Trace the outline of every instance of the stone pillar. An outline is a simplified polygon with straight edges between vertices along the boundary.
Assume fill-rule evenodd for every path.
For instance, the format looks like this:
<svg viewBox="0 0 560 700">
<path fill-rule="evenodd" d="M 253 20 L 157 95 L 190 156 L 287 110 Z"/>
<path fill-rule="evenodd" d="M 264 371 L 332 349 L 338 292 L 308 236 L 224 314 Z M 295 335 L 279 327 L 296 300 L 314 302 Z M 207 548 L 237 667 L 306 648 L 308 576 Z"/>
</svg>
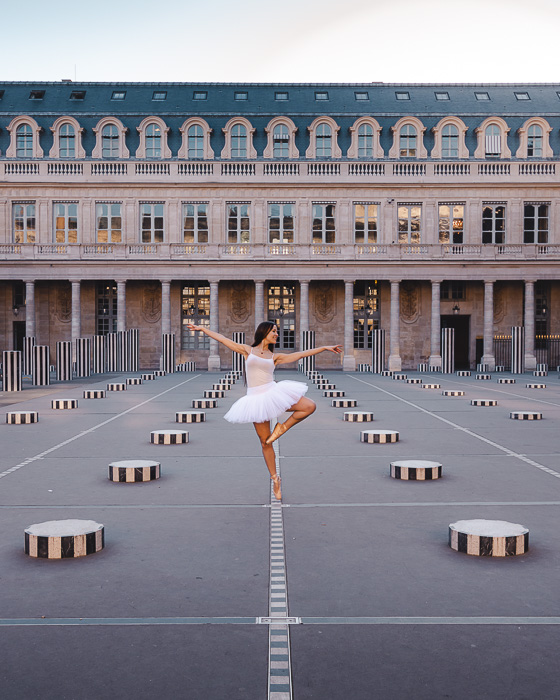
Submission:
<svg viewBox="0 0 560 700">
<path fill-rule="evenodd" d="M 117 280 L 117 331 L 126 331 L 126 280 Z"/>
<path fill-rule="evenodd" d="M 388 363 L 388 369 L 392 371 L 400 371 L 402 368 L 402 362 L 400 354 L 400 304 L 399 289 L 400 281 L 391 280 L 391 297 L 390 320 L 390 353 Z"/>
<path fill-rule="evenodd" d="M 439 281 L 432 281 L 432 295 L 431 318 L 431 339 L 429 363 L 429 367 L 437 367 L 441 368 L 442 364 L 441 349 L 441 321 L 440 298 L 440 286 L 441 282 Z"/>
<path fill-rule="evenodd" d="M 343 371 L 356 371 L 356 361 L 353 353 L 354 327 L 353 299 L 354 293 L 354 280 L 345 280 L 344 320 L 344 346 Z"/>
<path fill-rule="evenodd" d="M 219 310 L 218 281 L 210 281 L 210 331 L 219 332 Z M 218 341 L 210 338 L 210 353 L 208 361 L 208 371 L 220 371 L 220 366 L 219 346 Z"/>
<path fill-rule="evenodd" d="M 255 280 L 255 328 L 262 322 L 265 320 L 264 313 L 264 281 Z"/>
<path fill-rule="evenodd" d="M 483 342 L 483 352 L 482 363 L 488 366 L 489 371 L 495 371 L 494 340 L 494 312 L 493 289 L 494 281 L 484 281 L 484 319 Z"/>
<path fill-rule="evenodd" d="M 26 286 L 26 330 L 25 335 L 29 337 L 36 336 L 36 323 L 35 319 L 36 315 L 35 310 L 35 280 L 26 280 L 25 284 Z"/>
<path fill-rule="evenodd" d="M 162 334 L 167 334 L 171 333 L 171 313 L 170 290 L 170 281 L 162 280 L 161 283 L 161 318 Z"/>
<path fill-rule="evenodd" d="M 534 280 L 525 280 L 525 305 L 524 316 L 525 338 L 525 370 L 536 370 L 535 339 L 535 307 Z"/>
<path fill-rule="evenodd" d="M 300 280 L 300 294 L 299 317 L 300 333 L 302 334 L 309 330 L 309 280 Z"/>
<path fill-rule="evenodd" d="M 72 307 L 71 326 L 71 338 L 74 350 L 74 360 L 76 356 L 75 346 L 77 339 L 81 337 L 81 284 L 79 280 L 70 280 L 71 284 L 71 303 Z"/>
</svg>

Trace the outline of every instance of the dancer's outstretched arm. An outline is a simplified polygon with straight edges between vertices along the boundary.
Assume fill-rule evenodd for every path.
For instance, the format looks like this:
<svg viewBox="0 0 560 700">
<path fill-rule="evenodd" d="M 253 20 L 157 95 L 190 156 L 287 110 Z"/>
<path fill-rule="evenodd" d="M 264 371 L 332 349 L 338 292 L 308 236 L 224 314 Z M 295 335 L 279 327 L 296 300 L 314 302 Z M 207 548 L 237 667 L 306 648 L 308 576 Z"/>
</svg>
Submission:
<svg viewBox="0 0 560 700">
<path fill-rule="evenodd" d="M 325 351 L 329 351 L 338 354 L 342 354 L 342 346 L 338 345 L 333 346 L 324 346 L 304 351 L 283 354 L 279 353 L 274 355 L 275 364 L 285 364 L 298 361 L 302 358 L 318 354 Z"/>
<path fill-rule="evenodd" d="M 186 324 L 188 330 L 199 331 L 207 335 L 213 339 L 219 342 L 231 350 L 247 357 L 250 351 L 250 346 L 238 343 L 236 343 L 222 334 L 213 331 L 205 327 L 195 325 L 191 323 Z"/>
</svg>

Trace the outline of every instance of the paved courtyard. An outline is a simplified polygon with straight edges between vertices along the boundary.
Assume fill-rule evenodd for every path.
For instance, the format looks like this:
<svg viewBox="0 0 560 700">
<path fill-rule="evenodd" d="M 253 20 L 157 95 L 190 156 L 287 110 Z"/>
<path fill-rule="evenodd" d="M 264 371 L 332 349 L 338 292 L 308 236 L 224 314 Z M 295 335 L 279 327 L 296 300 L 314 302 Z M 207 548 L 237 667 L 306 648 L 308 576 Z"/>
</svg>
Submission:
<svg viewBox="0 0 560 700">
<path fill-rule="evenodd" d="M 108 375 L 0 396 L 3 410 L 38 410 L 39 424 L 0 426 L 0 696 L 8 700 L 266 700 L 435 700 L 542 700 L 558 697 L 560 637 L 560 382 L 555 372 L 544 378 L 517 375 L 515 384 L 497 384 L 498 373 L 484 382 L 468 376 L 407 374 L 442 386 L 436 390 L 371 374 L 325 373 L 362 410 L 373 411 L 374 423 L 350 423 L 310 381 L 309 396 L 317 401 L 317 413 L 276 442 L 283 485 L 282 506 L 275 503 L 253 426 L 231 426 L 221 417 L 245 390 L 241 379 L 207 414 L 203 424 L 178 425 L 174 413 L 185 410 L 223 375 L 203 372 L 168 375 L 97 399 L 82 399 L 84 389 L 105 389 Z M 80 559 L 47 560 L 30 558 L 23 553 L 25 527 L 33 523 L 70 518 L 94 520 L 105 526 L 105 549 Z M 519 522 L 530 530 L 529 553 L 508 558 L 475 557 L 455 552 L 448 545 L 448 524 L 477 518 Z M 107 479 L 109 462 L 132 459 L 158 460 L 162 478 L 146 483 L 113 483 Z M 428 459 L 443 464 L 443 478 L 424 482 L 391 479 L 388 464 L 398 459 Z M 163 428 L 189 430 L 188 445 L 150 445 L 150 431 Z M 401 441 L 385 445 L 360 443 L 361 429 L 397 429 Z M 541 421 L 515 421 L 508 416 L 514 410 L 542 411 Z M 51 399 L 78 398 L 77 410 L 52 410 Z M 472 407 L 473 398 L 497 399 L 495 407 Z M 442 397 L 443 389 L 463 389 L 464 397 Z M 287 370 L 276 377 L 306 381 L 301 374 Z M 527 389 L 531 382 L 544 382 L 547 389 Z"/>
</svg>

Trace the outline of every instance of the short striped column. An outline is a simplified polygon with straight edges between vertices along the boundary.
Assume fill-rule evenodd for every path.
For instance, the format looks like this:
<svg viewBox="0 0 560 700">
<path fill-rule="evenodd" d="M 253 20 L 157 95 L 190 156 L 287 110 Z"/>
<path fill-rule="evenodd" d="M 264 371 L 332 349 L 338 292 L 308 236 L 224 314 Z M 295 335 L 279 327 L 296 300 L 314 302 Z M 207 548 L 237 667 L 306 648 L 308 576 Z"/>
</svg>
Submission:
<svg viewBox="0 0 560 700">
<path fill-rule="evenodd" d="M 546 389 L 548 385 L 544 384 L 528 383 L 530 384 L 526 384 L 526 388 L 531 389 Z"/>
<path fill-rule="evenodd" d="M 72 345 L 71 341 L 58 341 L 56 344 L 56 378 L 60 381 L 68 381 L 72 380 Z"/>
<path fill-rule="evenodd" d="M 139 369 L 139 328 L 128 329 L 128 367 L 129 371 L 137 372 Z"/>
<path fill-rule="evenodd" d="M 86 399 L 99 399 L 106 398 L 106 394 L 105 390 L 84 390 L 83 394 L 83 398 Z"/>
<path fill-rule="evenodd" d="M 151 381 L 155 380 L 156 377 L 155 377 L 154 373 L 144 373 L 141 375 L 141 379 L 144 381 Z"/>
<path fill-rule="evenodd" d="M 343 415 L 343 420 L 349 422 L 370 422 L 374 420 L 374 416 L 373 412 L 361 411 L 346 411 Z"/>
<path fill-rule="evenodd" d="M 341 408 L 349 408 L 356 407 L 358 404 L 356 399 L 344 398 L 342 399 L 334 399 L 330 402 L 332 407 Z"/>
<path fill-rule="evenodd" d="M 446 374 L 450 374 L 454 372 L 455 361 L 454 358 L 455 328 L 441 328 L 441 342 L 442 364 L 441 371 Z"/>
<path fill-rule="evenodd" d="M 14 425 L 30 424 L 39 422 L 39 415 L 37 411 L 13 411 L 6 413 L 6 423 Z"/>
<path fill-rule="evenodd" d="M 489 374 L 476 374 L 475 380 L 489 380 L 491 379 L 491 375 Z"/>
<path fill-rule="evenodd" d="M 119 371 L 118 333 L 108 333 L 106 336 L 106 366 L 108 372 L 115 372 Z"/>
<path fill-rule="evenodd" d="M 109 464 L 109 468 L 108 479 L 114 482 L 125 483 L 132 483 L 152 481 L 160 478 L 161 474 L 161 464 L 155 461 L 145 460 L 123 460 Z"/>
<path fill-rule="evenodd" d="M 96 374 L 104 373 L 106 365 L 106 337 L 102 335 L 94 335 L 92 339 L 93 361 L 93 373 Z"/>
<path fill-rule="evenodd" d="M 548 364 L 546 363 L 538 363 L 536 366 L 535 370 L 538 371 L 548 372 Z"/>
<path fill-rule="evenodd" d="M 419 460 L 401 460 L 390 463 L 390 476 L 395 479 L 400 480 L 416 480 L 420 481 L 435 480 L 441 478 L 442 474 L 442 464 L 433 461 Z"/>
<path fill-rule="evenodd" d="M 36 346 L 33 347 L 33 360 L 32 364 L 33 368 L 32 375 L 32 383 L 36 386 L 45 386 L 50 385 L 50 369 L 49 364 L 50 358 L 49 356 L 50 350 L 48 346 Z"/>
<path fill-rule="evenodd" d="M 416 378 L 409 378 L 406 380 L 407 384 L 422 384 L 423 380 L 420 378 Z"/>
<path fill-rule="evenodd" d="M 392 430 L 369 430 L 365 431 L 361 431 L 360 438 L 361 442 L 373 444 L 382 444 L 395 443 L 399 441 L 399 432 Z"/>
<path fill-rule="evenodd" d="M 477 519 L 478 520 L 465 520 L 456 522 L 449 525 L 449 546 L 455 551 L 475 556 L 486 556 L 499 557 L 514 556 L 526 553 L 529 548 L 529 530 L 521 525 L 507 522 Z"/>
<path fill-rule="evenodd" d="M 302 332 L 302 350 L 304 351 L 316 348 L 315 347 L 315 331 L 306 330 Z M 302 367 L 304 372 L 315 369 L 315 355 L 302 358 Z"/>
<path fill-rule="evenodd" d="M 232 370 L 236 372 L 245 373 L 245 360 L 244 356 L 238 353 L 234 352 L 232 354 Z M 232 333 L 232 338 L 233 342 L 240 344 L 246 344 L 245 333 L 240 331 Z M 193 362 L 193 368 L 186 371 L 195 371 Z"/>
<path fill-rule="evenodd" d="M 323 396 L 327 398 L 337 398 L 344 397 L 345 395 L 345 391 L 343 390 L 326 390 L 324 391 L 323 392 Z"/>
<path fill-rule="evenodd" d="M 211 399 L 213 399 L 224 398 L 225 394 L 225 392 L 224 391 L 214 390 L 205 390 L 203 393 L 204 398 Z"/>
<path fill-rule="evenodd" d="M 465 395 L 465 391 L 461 390 L 444 390 L 443 392 L 442 390 L 442 395 L 448 397 L 454 397 L 463 396 Z"/>
<path fill-rule="evenodd" d="M 113 392 L 126 391 L 128 386 L 124 383 L 108 383 L 106 387 L 107 391 L 115 391 Z"/>
<path fill-rule="evenodd" d="M 187 431 L 177 430 L 170 430 L 166 429 L 164 430 L 160 430 L 152 431 L 150 441 L 152 444 L 161 445 L 172 445 L 185 444 L 189 442 L 189 434 Z"/>
<path fill-rule="evenodd" d="M 167 372 L 164 370 L 155 370 L 153 373 L 154 377 L 162 377 L 166 376 Z"/>
<path fill-rule="evenodd" d="M 423 389 L 440 389 L 441 387 L 441 385 L 436 383 L 426 383 L 422 384 L 422 386 Z"/>
<path fill-rule="evenodd" d="M 478 406 L 487 407 L 496 406 L 498 405 L 498 401 L 494 399 L 472 399 L 471 401 L 471 405 L 474 406 Z"/>
<path fill-rule="evenodd" d="M 510 419 L 517 420 L 542 420 L 542 413 L 538 412 L 520 411 L 510 412 Z"/>
<path fill-rule="evenodd" d="M 479 363 L 478 365 L 477 363 L 477 367 L 476 371 L 480 373 L 485 373 L 489 371 L 489 366 L 490 365 L 486 364 Z"/>
<path fill-rule="evenodd" d="M 420 372 L 424 372 L 422 373 L 428 372 L 428 363 L 419 363 L 417 366 L 417 371 Z"/>
<path fill-rule="evenodd" d="M 92 554 L 102 550 L 104 546 L 104 526 L 93 521 L 83 520 L 60 520 L 44 522 L 32 525 L 25 529 L 25 541 L 24 552 L 31 557 L 52 559 L 75 558 Z"/>
<path fill-rule="evenodd" d="M 208 409 L 217 408 L 218 404 L 217 399 L 212 399 L 207 398 L 203 399 L 192 399 L 192 407 L 196 409 Z"/>
<path fill-rule="evenodd" d="M 393 371 L 391 370 L 384 370 L 381 372 L 381 376 L 384 377 L 392 377 L 393 375 Z"/>
<path fill-rule="evenodd" d="M 360 372 L 367 372 L 367 373 L 371 372 L 371 367 L 369 364 L 363 363 L 359 363 L 357 367 L 357 371 Z"/>
<path fill-rule="evenodd" d="M 470 377 L 471 375 L 471 371 L 465 370 L 461 371 L 457 371 L 456 373 L 456 376 L 463 377 Z"/>
<path fill-rule="evenodd" d="M 385 368 L 385 349 L 386 331 L 382 329 L 374 329 L 372 332 L 372 373 L 381 374 Z"/>
<path fill-rule="evenodd" d="M 89 377 L 91 373 L 91 340 L 88 338 L 76 338 L 76 377 Z"/>
<path fill-rule="evenodd" d="M 176 412 L 176 423 L 198 423 L 206 421 L 206 415 L 204 411 L 184 411 L 180 412 Z"/>
<path fill-rule="evenodd" d="M 126 384 L 130 386 L 133 386 L 142 385 L 143 381 L 142 378 L 138 377 L 130 377 L 126 379 Z"/>
<path fill-rule="evenodd" d="M 173 373 L 175 370 L 175 333 L 164 333 L 162 336 L 162 369 L 169 373 Z"/>
<path fill-rule="evenodd" d="M 32 366 L 33 352 L 32 350 L 36 343 L 35 336 L 25 336 L 23 340 L 24 341 L 23 352 L 23 365 L 22 369 L 24 374 L 28 375 L 32 375 Z"/>
<path fill-rule="evenodd" d="M 505 372 L 505 366 L 501 365 L 496 365 L 495 368 L 495 372 Z"/>
<path fill-rule="evenodd" d="M 395 380 L 399 380 L 403 381 L 407 379 L 407 374 L 399 373 L 393 373 L 392 379 Z"/>
<path fill-rule="evenodd" d="M 2 378 L 3 392 L 17 392 L 22 390 L 22 355 L 21 351 L 2 351 L 2 358 L 3 367 Z"/>
<path fill-rule="evenodd" d="M 498 378 L 497 381 L 498 384 L 514 384 L 516 383 L 516 379 L 510 378 Z"/>
<path fill-rule="evenodd" d="M 117 339 L 119 359 L 118 362 L 118 371 L 130 371 L 129 362 L 129 338 L 128 331 L 117 331 L 118 341 Z"/>
<path fill-rule="evenodd" d="M 525 351 L 524 332 L 524 327 L 520 326 L 516 327 L 512 327 L 511 358 L 511 374 L 522 374 L 524 371 L 524 355 Z"/>
<path fill-rule="evenodd" d="M 51 401 L 51 408 L 59 410 L 67 410 L 74 409 L 78 408 L 78 399 L 57 399 Z"/>
<path fill-rule="evenodd" d="M 533 376 L 538 377 L 543 377 L 548 376 L 548 371 L 546 370 L 534 370 L 533 372 Z"/>
<path fill-rule="evenodd" d="M 434 373 L 441 372 L 441 367 L 436 365 L 429 365 L 428 370 L 430 373 Z"/>
</svg>

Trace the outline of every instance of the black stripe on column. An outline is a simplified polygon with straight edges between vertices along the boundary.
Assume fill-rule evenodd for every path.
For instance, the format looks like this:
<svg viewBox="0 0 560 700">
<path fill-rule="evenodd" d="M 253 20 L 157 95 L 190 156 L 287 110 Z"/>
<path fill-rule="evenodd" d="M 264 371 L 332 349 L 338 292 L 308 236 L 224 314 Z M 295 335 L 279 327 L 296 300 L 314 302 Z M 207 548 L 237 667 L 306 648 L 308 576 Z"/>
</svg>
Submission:
<svg viewBox="0 0 560 700">
<path fill-rule="evenodd" d="M 25 539 L 24 552 L 29 555 L 29 533 L 25 532 Z"/>
<path fill-rule="evenodd" d="M 493 556 L 493 537 L 489 536 L 482 536 L 482 534 L 479 538 L 479 554 L 482 556 Z"/>
<path fill-rule="evenodd" d="M 458 532 L 458 546 L 457 550 L 458 552 L 467 553 L 467 546 L 468 536 L 466 533 Z"/>
<path fill-rule="evenodd" d="M 94 531 L 86 534 L 86 555 L 92 554 L 96 552 L 96 532 Z"/>
<path fill-rule="evenodd" d="M 505 550 L 506 556 L 515 556 L 516 554 L 516 546 L 517 542 L 516 541 L 517 537 L 506 537 L 506 541 Z"/>
<path fill-rule="evenodd" d="M 134 469 L 134 480 L 135 482 L 139 482 L 143 481 L 143 468 L 139 467 L 135 468 Z"/>
<path fill-rule="evenodd" d="M 61 542 L 61 558 L 70 558 L 74 557 L 74 536 L 63 536 L 60 538 Z"/>
<path fill-rule="evenodd" d="M 40 558 L 48 558 L 48 537 L 38 536 L 37 539 L 37 556 Z"/>
</svg>

